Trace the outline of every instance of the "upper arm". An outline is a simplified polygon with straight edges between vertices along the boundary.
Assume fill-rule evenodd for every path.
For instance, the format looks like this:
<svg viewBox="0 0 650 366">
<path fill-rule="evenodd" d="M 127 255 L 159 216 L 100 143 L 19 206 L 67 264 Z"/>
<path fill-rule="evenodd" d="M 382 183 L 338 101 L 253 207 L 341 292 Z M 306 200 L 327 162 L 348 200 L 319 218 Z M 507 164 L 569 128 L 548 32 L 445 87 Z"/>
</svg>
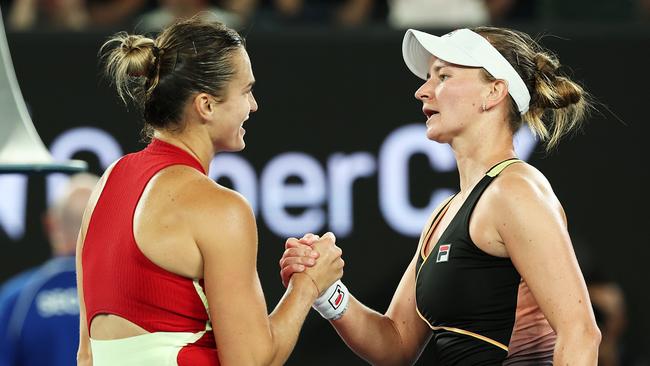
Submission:
<svg viewBox="0 0 650 366">
<path fill-rule="evenodd" d="M 532 292 L 538 304 L 555 331 L 559 333 L 567 329 L 576 328 L 577 323 L 589 327 L 596 326 L 585 283 L 572 247 L 566 225 L 566 219 L 560 204 L 545 179 L 514 174 L 499 180 L 499 188 L 508 193 L 499 195 L 499 200 L 495 205 L 494 224 L 514 265 Z"/>
<path fill-rule="evenodd" d="M 390 318 L 401 340 L 401 348 L 408 360 L 416 360 L 426 345 L 432 334 L 427 324 L 421 319 L 416 310 L 416 301 L 415 284 L 417 269 L 416 267 L 419 251 L 414 257 L 407 268 L 397 288 L 385 316 Z"/>
<path fill-rule="evenodd" d="M 250 362 L 261 363 L 253 358 L 255 354 L 269 354 L 269 352 L 251 352 L 255 348 L 272 348 L 270 329 L 266 305 L 256 268 L 257 246 L 257 233 L 255 220 L 252 210 L 243 197 L 232 191 L 212 186 L 208 186 L 195 191 L 202 196 L 192 229 L 203 258 L 204 278 L 211 320 L 216 331 L 215 336 L 220 349 L 219 355 L 222 364 L 246 364 Z"/>
</svg>

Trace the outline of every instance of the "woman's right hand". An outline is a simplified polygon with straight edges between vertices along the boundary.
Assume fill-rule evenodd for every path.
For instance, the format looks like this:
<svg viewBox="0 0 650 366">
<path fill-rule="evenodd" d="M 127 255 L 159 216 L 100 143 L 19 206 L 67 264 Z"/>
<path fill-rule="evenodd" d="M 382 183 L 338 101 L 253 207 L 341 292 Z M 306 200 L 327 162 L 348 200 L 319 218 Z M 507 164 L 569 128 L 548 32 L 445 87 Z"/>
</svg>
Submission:
<svg viewBox="0 0 650 366">
<path fill-rule="evenodd" d="M 292 238 L 288 238 L 285 243 L 285 251 L 279 262 L 281 279 L 285 288 L 287 287 L 290 279 L 294 273 L 302 273 L 307 267 L 311 267 L 316 264 L 316 261 L 320 254 L 316 251 L 312 249 L 311 245 L 321 237 L 310 233 L 304 235 L 301 239 Z"/>
<path fill-rule="evenodd" d="M 325 290 L 333 283 L 342 277 L 344 262 L 341 257 L 342 251 L 335 243 L 336 238 L 330 231 L 321 237 L 311 234 L 307 234 L 300 240 L 292 238 L 287 240 L 285 247 L 287 248 L 280 262 L 282 282 L 286 287 L 289 282 L 291 277 L 294 273 L 303 272 L 310 276 L 318 290 L 319 294 Z"/>
</svg>

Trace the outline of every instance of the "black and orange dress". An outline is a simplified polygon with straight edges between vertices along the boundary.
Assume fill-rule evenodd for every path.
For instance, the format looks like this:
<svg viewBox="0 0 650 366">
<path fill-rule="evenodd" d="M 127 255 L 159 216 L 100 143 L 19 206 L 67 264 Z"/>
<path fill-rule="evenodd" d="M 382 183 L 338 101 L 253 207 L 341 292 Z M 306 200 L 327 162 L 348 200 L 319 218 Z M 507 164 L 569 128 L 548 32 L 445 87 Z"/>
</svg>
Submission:
<svg viewBox="0 0 650 366">
<path fill-rule="evenodd" d="M 529 289 L 517 271 L 510 259 L 493 256 L 481 250 L 470 238 L 469 229 L 470 218 L 473 210 L 486 188 L 507 166 L 521 161 L 516 159 L 509 159 L 492 167 L 475 187 L 435 244 L 428 256 L 424 256 L 424 247 L 443 213 L 449 205 L 450 199 L 436 215 L 423 233 L 420 244 L 416 278 L 416 311 L 433 331 L 432 344 L 440 365 L 552 365 L 553 353 L 556 336 Z"/>
</svg>

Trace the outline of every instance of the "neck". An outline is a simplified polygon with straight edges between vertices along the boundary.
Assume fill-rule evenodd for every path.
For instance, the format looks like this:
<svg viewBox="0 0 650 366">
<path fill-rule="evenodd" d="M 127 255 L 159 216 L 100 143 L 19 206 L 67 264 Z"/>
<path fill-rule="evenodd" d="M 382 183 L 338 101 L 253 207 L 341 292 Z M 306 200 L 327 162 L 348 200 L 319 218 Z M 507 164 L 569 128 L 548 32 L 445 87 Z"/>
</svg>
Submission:
<svg viewBox="0 0 650 366">
<path fill-rule="evenodd" d="M 513 137 L 509 130 L 495 128 L 493 124 L 491 128 L 480 128 L 473 131 L 467 131 L 469 136 L 457 136 L 450 144 L 455 155 L 460 179 L 460 195 L 465 197 L 491 167 L 500 162 L 507 159 L 516 157 L 513 142 Z M 489 123 L 482 126 L 490 127 Z"/>
<path fill-rule="evenodd" d="M 216 152 L 210 140 L 205 135 L 192 133 L 186 129 L 180 133 L 174 133 L 163 130 L 156 130 L 153 137 L 165 142 L 173 145 L 182 149 L 197 159 L 200 163 L 206 173 L 208 172 L 210 163 Z"/>
</svg>

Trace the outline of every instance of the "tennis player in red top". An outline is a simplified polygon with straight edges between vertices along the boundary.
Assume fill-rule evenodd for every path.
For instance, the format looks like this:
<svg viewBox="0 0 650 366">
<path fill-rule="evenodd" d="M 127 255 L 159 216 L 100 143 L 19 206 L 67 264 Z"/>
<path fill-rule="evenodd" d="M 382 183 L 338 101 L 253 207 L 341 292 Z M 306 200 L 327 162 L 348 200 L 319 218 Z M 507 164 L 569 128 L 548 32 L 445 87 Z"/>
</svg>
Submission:
<svg viewBox="0 0 650 366">
<path fill-rule="evenodd" d="M 115 84 L 119 95 L 125 101 L 130 98 L 144 114 L 145 130 L 153 140 L 144 150 L 124 156 L 107 169 L 92 196 L 85 213 L 77 247 L 77 273 L 81 313 L 78 365 L 278 365 L 284 363 L 295 345 L 301 326 L 311 306 L 321 293 L 342 276 L 343 261 L 333 235 L 327 234 L 314 248 L 320 253 L 318 263 L 303 274 L 294 275 L 283 298 L 269 316 L 256 270 L 257 240 L 255 217 L 246 200 L 235 192 L 218 185 L 206 175 L 211 160 L 217 152 L 242 150 L 245 145 L 243 124 L 258 107 L 252 93 L 254 79 L 249 58 L 240 35 L 219 23 L 198 16 L 167 27 L 156 39 L 119 33 L 102 47 L 107 74 Z"/>
</svg>

